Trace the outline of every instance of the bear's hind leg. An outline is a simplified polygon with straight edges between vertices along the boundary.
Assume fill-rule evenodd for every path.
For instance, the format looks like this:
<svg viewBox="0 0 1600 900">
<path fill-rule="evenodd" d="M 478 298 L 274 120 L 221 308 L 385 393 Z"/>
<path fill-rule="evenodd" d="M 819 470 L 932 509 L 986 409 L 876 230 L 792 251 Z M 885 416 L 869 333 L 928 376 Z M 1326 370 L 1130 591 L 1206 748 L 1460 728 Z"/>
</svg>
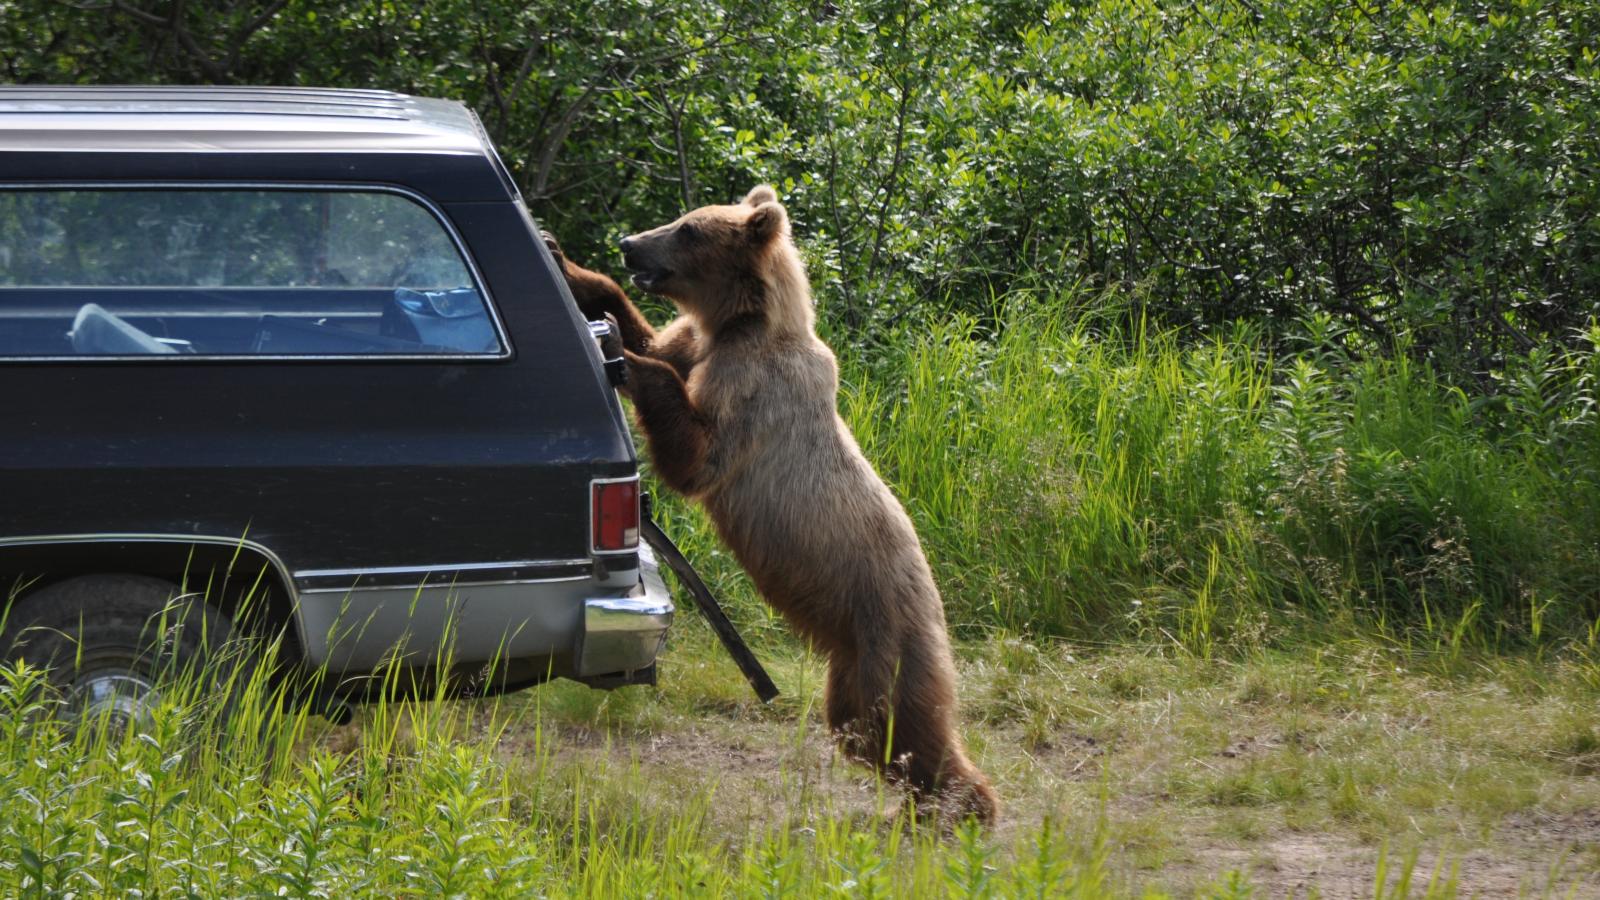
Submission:
<svg viewBox="0 0 1600 900">
<path fill-rule="evenodd" d="M 999 813 L 998 798 L 985 775 L 971 762 L 956 732 L 917 732 L 903 735 L 897 722 L 894 751 L 903 768 L 903 777 L 919 808 L 937 812 L 941 818 L 957 820 L 971 814 L 984 824 L 993 824 Z"/>
<path fill-rule="evenodd" d="M 824 713 L 827 726 L 845 755 L 857 761 L 871 763 L 864 729 L 867 724 L 863 719 L 858 703 L 855 668 L 852 661 L 840 658 L 845 654 L 835 653 L 830 660 L 824 697 Z"/>
<path fill-rule="evenodd" d="M 859 715 L 856 705 L 855 687 L 852 666 L 836 658 L 830 660 L 824 697 L 824 713 L 827 724 L 831 729 L 838 730 L 855 721 Z"/>
<path fill-rule="evenodd" d="M 951 819 L 971 814 L 987 825 L 998 817 L 998 799 L 984 774 L 969 760 L 956 728 L 953 662 L 940 644 L 928 647 L 913 639 L 895 659 L 862 660 L 858 669 L 858 701 L 875 713 L 862 717 L 865 742 L 861 756 L 891 779 L 909 788 L 919 807 L 937 809 Z M 884 713 L 892 707 L 892 718 Z"/>
</svg>

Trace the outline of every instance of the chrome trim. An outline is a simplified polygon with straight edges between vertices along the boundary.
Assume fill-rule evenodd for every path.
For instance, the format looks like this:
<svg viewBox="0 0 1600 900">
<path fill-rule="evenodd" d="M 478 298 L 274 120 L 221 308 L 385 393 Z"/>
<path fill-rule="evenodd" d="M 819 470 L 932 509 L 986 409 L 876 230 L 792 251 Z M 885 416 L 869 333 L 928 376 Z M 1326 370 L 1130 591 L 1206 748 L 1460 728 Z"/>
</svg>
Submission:
<svg viewBox="0 0 1600 900">
<path fill-rule="evenodd" d="M 444 588 L 462 589 L 493 586 L 545 584 L 584 581 L 591 579 L 588 574 L 542 578 L 472 581 L 453 580 L 446 582 L 403 584 L 352 585 L 341 587 L 310 587 L 298 589 L 299 595 L 343 594 L 373 591 L 417 591 Z"/>
<path fill-rule="evenodd" d="M 595 598 L 584 601 L 583 630 L 578 648 L 575 669 L 578 677 L 593 677 L 621 672 L 630 674 L 654 663 L 670 627 L 675 609 L 670 602 L 661 602 L 648 598 Z"/>
<path fill-rule="evenodd" d="M 263 556 L 276 571 L 288 595 L 295 626 L 303 648 L 305 639 L 304 626 L 300 613 L 299 593 L 289 568 L 275 552 L 261 543 L 242 537 L 230 537 L 214 535 L 198 535 L 131 533 L 85 533 L 28 536 L 0 537 L 0 547 L 41 546 L 86 543 L 137 543 L 206 544 L 248 549 Z"/>
<path fill-rule="evenodd" d="M 422 666 L 448 658 L 453 664 L 549 657 L 555 660 L 553 674 L 580 677 L 646 669 L 654 660 L 671 620 L 670 598 L 650 549 L 641 544 L 639 566 L 613 594 L 602 585 L 584 578 L 542 583 L 449 583 L 303 592 L 300 607 L 307 662 L 343 676 L 372 672 L 388 662 Z M 593 670 L 580 674 L 579 662 L 586 655 Z"/>
<path fill-rule="evenodd" d="M 674 612 L 676 607 L 669 600 L 655 600 L 646 598 L 620 597 L 618 598 L 592 598 L 585 601 L 588 609 L 595 611 L 636 614 L 659 616 Z M 600 629 L 604 630 L 620 630 L 618 629 Z"/>
<path fill-rule="evenodd" d="M 588 525 L 587 532 L 590 542 L 590 553 L 595 556 L 613 556 L 638 553 L 641 542 L 637 536 L 632 547 L 615 550 L 601 550 L 594 546 L 594 520 L 595 510 L 593 493 L 595 485 L 602 484 L 636 482 L 640 482 L 640 475 L 636 473 L 630 476 L 601 478 L 590 478 L 588 485 Z M 642 526 L 642 507 L 639 507 L 640 499 L 639 493 L 636 489 L 636 505 L 639 509 L 640 522 L 636 526 L 636 530 Z"/>
<path fill-rule="evenodd" d="M 660 576 L 656 560 L 646 547 L 641 552 L 641 585 L 625 597 L 587 598 L 583 605 L 583 624 L 575 650 L 575 669 L 578 677 L 596 677 L 620 672 L 629 674 L 654 664 L 673 620 L 675 608 Z"/>
<path fill-rule="evenodd" d="M 413 588 L 455 584 L 524 583 L 588 579 L 594 575 L 594 562 L 587 558 L 562 560 L 533 560 L 339 569 L 305 570 L 296 572 L 295 576 L 302 592 L 387 588 Z"/>
<path fill-rule="evenodd" d="M 328 665 L 330 673 L 345 675 L 370 673 L 393 661 L 407 666 L 426 665 L 448 659 L 450 665 L 570 654 L 583 625 L 583 600 L 594 593 L 592 585 L 576 581 L 533 585 L 435 584 L 418 588 L 385 587 L 364 591 L 317 592 L 303 595 L 300 607 L 305 618 L 307 662 L 312 666 Z M 554 674 L 568 674 L 562 662 Z"/>
<path fill-rule="evenodd" d="M 215 318 L 220 319 L 235 318 L 246 319 L 259 316 L 255 313 L 235 311 L 220 311 L 213 313 L 178 310 L 151 310 L 141 314 L 153 318 Z M 56 314 L 30 310 L 26 310 L 8 314 L 7 319 L 43 319 L 56 318 Z M 323 313 L 313 312 L 285 312 L 272 315 L 288 319 L 314 319 L 323 317 Z M 381 319 L 381 313 L 358 312 L 345 314 L 349 318 Z M 141 290 L 159 291 L 167 290 L 159 287 L 132 288 L 128 290 Z M 29 359 L 43 359 L 48 357 L 25 357 Z M 20 359 L 24 357 L 9 357 L 5 359 Z M 91 287 L 88 290 L 98 290 L 103 288 Z M 260 290 L 256 288 L 246 288 L 242 290 Z M 108 357 L 89 357 L 93 358 L 110 358 Z M 105 288 L 112 291 L 116 288 Z"/>
<path fill-rule="evenodd" d="M 339 354 L 309 355 L 169 354 L 70 356 L 0 356 L 0 363 L 45 363 L 190 362 L 221 361 L 235 362 L 276 361 L 355 361 L 377 363 L 397 361 L 501 361 L 514 358 L 515 352 L 495 301 L 473 257 L 452 221 L 438 205 L 424 195 L 400 185 L 369 183 L 286 182 L 175 181 L 0 182 L 0 191 L 22 190 L 37 191 L 66 190 L 149 190 L 166 189 L 237 190 L 242 189 L 352 193 L 373 192 L 395 194 L 416 202 L 442 225 L 464 261 L 478 291 L 483 298 L 501 346 L 499 353 L 453 354 Z"/>
<path fill-rule="evenodd" d="M 316 569 L 296 570 L 295 577 L 359 576 L 379 574 L 422 573 L 461 571 L 472 571 L 502 568 L 526 568 L 588 566 L 591 561 L 586 558 L 548 560 L 521 560 L 498 562 L 485 562 L 412 566 L 392 566 L 337 569 Z"/>
</svg>

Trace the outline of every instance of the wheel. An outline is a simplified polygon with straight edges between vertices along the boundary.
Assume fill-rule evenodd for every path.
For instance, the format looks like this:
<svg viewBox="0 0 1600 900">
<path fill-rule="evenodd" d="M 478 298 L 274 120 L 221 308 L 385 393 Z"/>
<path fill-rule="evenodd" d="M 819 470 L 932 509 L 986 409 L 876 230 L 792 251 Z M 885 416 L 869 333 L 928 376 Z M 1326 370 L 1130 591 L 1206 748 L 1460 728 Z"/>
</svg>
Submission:
<svg viewBox="0 0 1600 900">
<path fill-rule="evenodd" d="M 68 714 L 92 722 L 105 715 L 114 728 L 124 728 L 145 720 L 164 676 L 192 672 L 215 682 L 223 663 L 218 652 L 233 630 L 228 617 L 168 581 L 137 575 L 91 575 L 69 579 L 24 595 L 11 606 L 0 641 L 7 661 L 26 660 L 30 665 L 47 670 L 49 683 L 59 690 Z"/>
</svg>

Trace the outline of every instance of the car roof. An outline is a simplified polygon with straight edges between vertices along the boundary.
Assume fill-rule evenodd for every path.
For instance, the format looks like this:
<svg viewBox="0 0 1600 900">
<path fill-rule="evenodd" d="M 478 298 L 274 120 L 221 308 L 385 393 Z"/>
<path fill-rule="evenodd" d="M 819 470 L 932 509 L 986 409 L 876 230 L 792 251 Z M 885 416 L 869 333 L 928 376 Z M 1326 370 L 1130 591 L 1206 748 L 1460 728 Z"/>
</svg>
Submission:
<svg viewBox="0 0 1600 900">
<path fill-rule="evenodd" d="M 0 149 L 25 151 L 166 152 L 388 152 L 493 155 L 474 114 L 461 103 L 377 90 L 278 87 L 0 86 Z"/>
</svg>

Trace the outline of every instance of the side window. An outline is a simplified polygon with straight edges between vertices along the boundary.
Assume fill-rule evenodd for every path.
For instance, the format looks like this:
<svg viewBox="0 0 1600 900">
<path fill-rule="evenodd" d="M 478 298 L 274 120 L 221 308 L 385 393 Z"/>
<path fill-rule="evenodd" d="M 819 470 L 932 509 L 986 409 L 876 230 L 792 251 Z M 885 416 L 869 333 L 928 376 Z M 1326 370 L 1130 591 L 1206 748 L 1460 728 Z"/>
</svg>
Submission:
<svg viewBox="0 0 1600 900">
<path fill-rule="evenodd" d="M 448 229 L 428 208 L 402 195 L 378 190 L 140 189 L 0 189 L 0 357 L 90 357 L 192 354 L 206 356 L 501 355 L 505 349 L 490 309 Z"/>
</svg>

